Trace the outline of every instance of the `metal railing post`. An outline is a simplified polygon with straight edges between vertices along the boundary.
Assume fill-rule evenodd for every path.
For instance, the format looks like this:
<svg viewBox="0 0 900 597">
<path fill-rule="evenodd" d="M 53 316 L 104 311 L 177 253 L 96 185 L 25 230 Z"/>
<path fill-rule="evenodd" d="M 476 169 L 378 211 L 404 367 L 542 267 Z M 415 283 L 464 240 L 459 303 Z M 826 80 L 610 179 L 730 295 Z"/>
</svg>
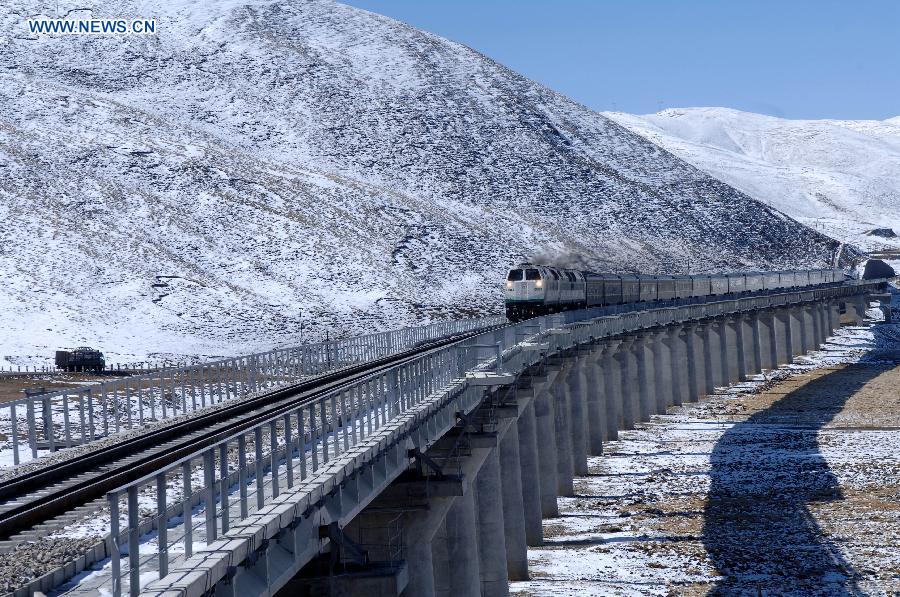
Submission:
<svg viewBox="0 0 900 597">
<path fill-rule="evenodd" d="M 183 502 L 182 506 L 183 516 L 184 532 L 185 558 L 190 558 L 193 552 L 193 524 L 192 520 L 193 516 L 191 501 L 192 501 L 192 473 L 190 460 L 182 463 L 183 491 Z"/>
<path fill-rule="evenodd" d="M 18 435 L 18 430 L 16 410 L 16 403 L 13 401 L 10 405 L 11 436 L 13 447 L 13 461 L 15 466 L 18 466 L 20 463 Z"/>
<path fill-rule="evenodd" d="M 127 491 L 128 504 L 129 560 L 130 593 L 131 597 L 138 597 L 140 590 L 140 558 L 139 545 L 140 523 L 138 504 L 137 485 L 131 485 Z"/>
<path fill-rule="evenodd" d="M 157 504 L 157 521 L 158 543 L 157 551 L 158 559 L 159 577 L 162 578 L 168 574 L 168 548 L 167 535 L 168 527 L 167 504 L 167 492 L 166 475 L 164 471 L 156 476 Z"/>
<path fill-rule="evenodd" d="M 113 597 L 121 597 L 122 592 L 121 585 L 121 559 L 119 541 L 120 530 L 119 515 L 119 494 L 116 492 L 111 492 L 107 494 L 110 511 L 110 534 L 108 550 L 111 562 L 112 588 Z"/>
</svg>

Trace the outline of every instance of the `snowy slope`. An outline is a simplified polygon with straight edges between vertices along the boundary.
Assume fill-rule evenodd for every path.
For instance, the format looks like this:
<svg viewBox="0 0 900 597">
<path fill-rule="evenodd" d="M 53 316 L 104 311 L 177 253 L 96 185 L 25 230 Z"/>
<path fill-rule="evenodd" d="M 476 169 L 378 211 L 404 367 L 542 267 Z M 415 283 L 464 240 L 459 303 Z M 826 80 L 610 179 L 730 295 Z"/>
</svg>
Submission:
<svg viewBox="0 0 900 597">
<path fill-rule="evenodd" d="M 500 309 L 499 277 L 511 262 L 542 252 L 604 269 L 674 271 L 827 264 L 835 251 L 835 243 L 739 193 L 600 115 L 522 77 L 466 47 L 370 13 L 325 0 L 60 1 L 60 12 L 83 17 L 157 17 L 161 27 L 156 37 L 28 36 L 25 18 L 55 10 L 35 0 L 5 0 L 0 11 L 0 153 L 0 356 L 44 358 L 55 347 L 89 343 L 123 358 L 152 354 L 227 354 L 297 342 L 302 317 L 308 334 L 346 333 Z"/>
<path fill-rule="evenodd" d="M 668 109 L 657 114 L 641 116 L 610 112 L 606 115 L 715 177 L 795 218 L 840 240 L 870 249 L 888 246 L 900 247 L 900 239 L 889 240 L 864 234 L 875 228 L 891 228 L 900 236 L 900 117 L 884 121 L 790 120 L 720 108 Z"/>
</svg>

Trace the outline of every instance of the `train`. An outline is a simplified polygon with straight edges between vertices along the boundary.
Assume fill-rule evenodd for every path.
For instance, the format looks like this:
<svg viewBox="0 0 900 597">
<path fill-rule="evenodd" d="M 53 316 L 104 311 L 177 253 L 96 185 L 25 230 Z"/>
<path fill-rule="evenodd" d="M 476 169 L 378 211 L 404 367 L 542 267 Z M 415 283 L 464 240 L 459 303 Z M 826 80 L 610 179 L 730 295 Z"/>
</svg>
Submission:
<svg viewBox="0 0 900 597">
<path fill-rule="evenodd" d="M 842 269 L 793 270 L 769 272 L 744 272 L 723 274 L 679 276 L 596 273 L 528 263 L 522 263 L 509 270 L 504 285 L 506 317 L 514 322 L 541 315 L 582 308 L 714 296 L 737 296 L 766 290 L 789 289 L 841 282 L 846 278 Z"/>
</svg>

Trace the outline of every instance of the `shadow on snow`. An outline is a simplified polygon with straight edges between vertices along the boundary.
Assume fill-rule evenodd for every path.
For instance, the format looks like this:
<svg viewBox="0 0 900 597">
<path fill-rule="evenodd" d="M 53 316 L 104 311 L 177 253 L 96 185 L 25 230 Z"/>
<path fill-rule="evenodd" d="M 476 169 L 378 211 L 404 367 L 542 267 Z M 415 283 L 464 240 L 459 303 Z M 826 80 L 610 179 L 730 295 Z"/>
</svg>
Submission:
<svg viewBox="0 0 900 597">
<path fill-rule="evenodd" d="M 775 593 L 806 593 L 836 595 L 857 595 L 856 574 L 837 549 L 824 535 L 808 509 L 810 503 L 842 500 L 842 494 L 838 482 L 819 450 L 817 439 L 818 431 L 832 420 L 851 396 L 871 379 L 888 369 L 888 365 L 854 365 L 819 378 L 787 394 L 769 408 L 734 426 L 721 437 L 711 454 L 711 487 L 704 513 L 703 543 L 714 564 L 724 577 L 709 594 L 716 595 Z"/>
</svg>

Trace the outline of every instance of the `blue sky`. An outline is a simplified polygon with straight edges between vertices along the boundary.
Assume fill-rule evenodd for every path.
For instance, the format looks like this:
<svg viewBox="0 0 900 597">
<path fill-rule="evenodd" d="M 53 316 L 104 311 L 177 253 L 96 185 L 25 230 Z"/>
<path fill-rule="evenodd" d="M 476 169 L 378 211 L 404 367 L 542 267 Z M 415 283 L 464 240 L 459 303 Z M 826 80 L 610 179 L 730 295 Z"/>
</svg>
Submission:
<svg viewBox="0 0 900 597">
<path fill-rule="evenodd" d="M 494 59 L 593 108 L 638 113 L 655 112 L 665 107 L 723 106 L 790 118 L 886 118 L 900 115 L 900 0 L 486 0 L 343 0 L 349 4 L 386 15 L 471 46 Z"/>
</svg>

